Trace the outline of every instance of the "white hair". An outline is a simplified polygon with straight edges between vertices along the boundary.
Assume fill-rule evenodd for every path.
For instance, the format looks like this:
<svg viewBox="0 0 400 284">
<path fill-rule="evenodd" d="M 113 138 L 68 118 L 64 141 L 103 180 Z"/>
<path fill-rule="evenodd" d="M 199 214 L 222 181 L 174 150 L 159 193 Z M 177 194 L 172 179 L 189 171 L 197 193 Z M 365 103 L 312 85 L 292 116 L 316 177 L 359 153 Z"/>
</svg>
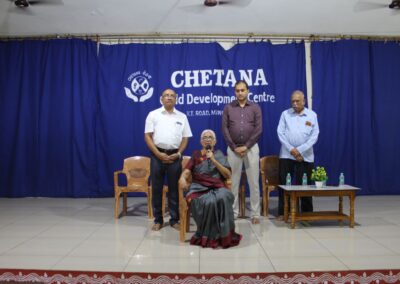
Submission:
<svg viewBox="0 0 400 284">
<path fill-rule="evenodd" d="M 201 138 L 200 136 L 201 140 L 205 134 L 205 133 L 210 132 L 212 135 L 215 141 L 216 141 L 216 135 L 214 131 L 210 129 L 205 129 L 201 134 Z"/>
</svg>

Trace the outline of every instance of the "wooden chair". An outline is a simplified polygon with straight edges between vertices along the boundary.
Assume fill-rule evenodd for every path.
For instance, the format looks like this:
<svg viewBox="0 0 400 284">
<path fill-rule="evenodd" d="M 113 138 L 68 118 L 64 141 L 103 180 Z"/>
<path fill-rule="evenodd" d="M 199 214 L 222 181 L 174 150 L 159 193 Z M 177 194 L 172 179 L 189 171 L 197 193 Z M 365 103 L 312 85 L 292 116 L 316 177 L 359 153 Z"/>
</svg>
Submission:
<svg viewBox="0 0 400 284">
<path fill-rule="evenodd" d="M 166 207 L 167 207 L 166 204 L 167 198 L 166 196 L 168 192 L 168 186 L 164 185 L 163 188 L 162 208 L 162 213 L 163 217 L 165 215 Z M 188 161 L 190 160 L 191 156 L 183 156 L 182 159 L 182 171 L 183 171 Z"/>
<path fill-rule="evenodd" d="M 279 185 L 279 156 L 271 155 L 273 156 L 265 156 L 260 159 L 260 169 L 262 185 L 262 212 L 263 216 L 268 216 L 269 204 L 269 196 L 271 191 L 277 190 L 277 186 Z"/>
<path fill-rule="evenodd" d="M 190 224 L 190 208 L 185 197 L 185 192 L 187 191 L 180 187 L 179 188 L 179 200 L 180 222 L 180 241 L 183 242 L 185 241 L 185 237 L 187 232 L 189 232 Z M 231 187 L 231 180 L 229 179 L 225 181 L 226 186 L 229 190 Z M 187 183 L 190 185 L 192 181 L 192 178 L 191 173 L 187 179 Z M 187 162 L 188 161 L 186 161 L 185 166 Z"/>
<path fill-rule="evenodd" d="M 122 192 L 123 198 L 123 214 L 126 215 L 127 213 L 127 193 L 132 192 L 142 192 L 146 193 L 147 197 L 147 204 L 148 218 L 151 219 L 153 218 L 152 202 L 152 190 L 150 182 L 149 184 L 150 168 L 150 158 L 142 156 L 133 156 L 135 157 L 130 157 L 124 160 L 123 169 L 118 171 L 114 171 L 114 180 L 115 202 L 115 211 L 114 213 L 116 220 L 119 216 L 119 210 L 120 196 Z M 118 177 L 121 174 L 125 174 L 127 181 L 127 186 L 119 186 Z"/>
<path fill-rule="evenodd" d="M 245 217 L 246 199 L 246 190 L 247 176 L 245 171 L 243 168 L 241 175 L 240 183 L 239 188 L 238 196 L 239 210 L 239 216 L 240 218 L 244 218 Z"/>
</svg>

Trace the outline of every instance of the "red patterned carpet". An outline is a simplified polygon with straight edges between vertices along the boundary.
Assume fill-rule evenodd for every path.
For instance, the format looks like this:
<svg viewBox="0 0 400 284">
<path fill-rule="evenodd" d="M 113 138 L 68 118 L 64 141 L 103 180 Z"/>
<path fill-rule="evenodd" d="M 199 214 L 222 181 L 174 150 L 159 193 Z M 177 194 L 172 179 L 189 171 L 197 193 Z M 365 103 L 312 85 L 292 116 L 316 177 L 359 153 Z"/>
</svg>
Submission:
<svg viewBox="0 0 400 284">
<path fill-rule="evenodd" d="M 243 274 L 167 274 L 145 273 L 113 272 L 77 271 L 68 271 L 8 269 L 0 269 L 0 283 L 54 283 L 61 284 L 65 283 L 72 284 L 93 284 L 98 283 L 104 284 L 121 283 L 125 284 L 136 283 L 138 284 L 143 283 L 149 284 L 156 283 L 178 283 L 182 284 L 213 283 L 217 284 L 225 283 L 234 284 L 238 283 L 243 284 L 258 283 L 280 283 L 284 284 L 299 283 L 357 283 L 400 283 L 400 270 L 370 270 L 348 271 L 310 272 L 255 273 Z"/>
</svg>

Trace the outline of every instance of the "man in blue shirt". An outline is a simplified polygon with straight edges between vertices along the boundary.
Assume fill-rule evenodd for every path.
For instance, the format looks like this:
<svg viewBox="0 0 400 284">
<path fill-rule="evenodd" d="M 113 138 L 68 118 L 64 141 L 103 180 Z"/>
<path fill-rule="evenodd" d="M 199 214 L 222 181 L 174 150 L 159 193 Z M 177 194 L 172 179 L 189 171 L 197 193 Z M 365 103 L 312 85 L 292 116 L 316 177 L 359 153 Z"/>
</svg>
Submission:
<svg viewBox="0 0 400 284">
<path fill-rule="evenodd" d="M 290 173 L 292 180 L 292 184 L 301 185 L 303 173 L 306 173 L 308 182 L 310 184 L 311 173 L 314 166 L 314 158 L 313 145 L 318 141 L 319 129 L 318 122 L 316 113 L 309 109 L 305 108 L 305 99 L 303 91 L 295 90 L 291 97 L 291 102 L 292 108 L 285 110 L 281 115 L 277 130 L 277 132 L 281 145 L 279 165 L 279 180 L 280 184 L 285 184 L 287 174 Z M 301 212 L 309 212 L 313 211 L 312 197 L 301 197 Z M 284 210 L 283 203 L 283 191 L 279 189 L 279 196 L 278 215 L 281 216 Z"/>
</svg>

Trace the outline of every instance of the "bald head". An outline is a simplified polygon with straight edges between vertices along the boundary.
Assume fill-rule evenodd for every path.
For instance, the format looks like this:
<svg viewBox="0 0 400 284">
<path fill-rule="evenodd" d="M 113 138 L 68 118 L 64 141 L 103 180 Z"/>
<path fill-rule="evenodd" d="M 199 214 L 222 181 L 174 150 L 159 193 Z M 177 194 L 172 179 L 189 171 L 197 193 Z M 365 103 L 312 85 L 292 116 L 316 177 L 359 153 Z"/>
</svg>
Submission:
<svg viewBox="0 0 400 284">
<path fill-rule="evenodd" d="M 296 113 L 300 113 L 303 111 L 305 104 L 305 97 L 303 92 L 299 90 L 297 90 L 293 92 L 291 98 L 291 103 L 292 107 Z"/>
</svg>

